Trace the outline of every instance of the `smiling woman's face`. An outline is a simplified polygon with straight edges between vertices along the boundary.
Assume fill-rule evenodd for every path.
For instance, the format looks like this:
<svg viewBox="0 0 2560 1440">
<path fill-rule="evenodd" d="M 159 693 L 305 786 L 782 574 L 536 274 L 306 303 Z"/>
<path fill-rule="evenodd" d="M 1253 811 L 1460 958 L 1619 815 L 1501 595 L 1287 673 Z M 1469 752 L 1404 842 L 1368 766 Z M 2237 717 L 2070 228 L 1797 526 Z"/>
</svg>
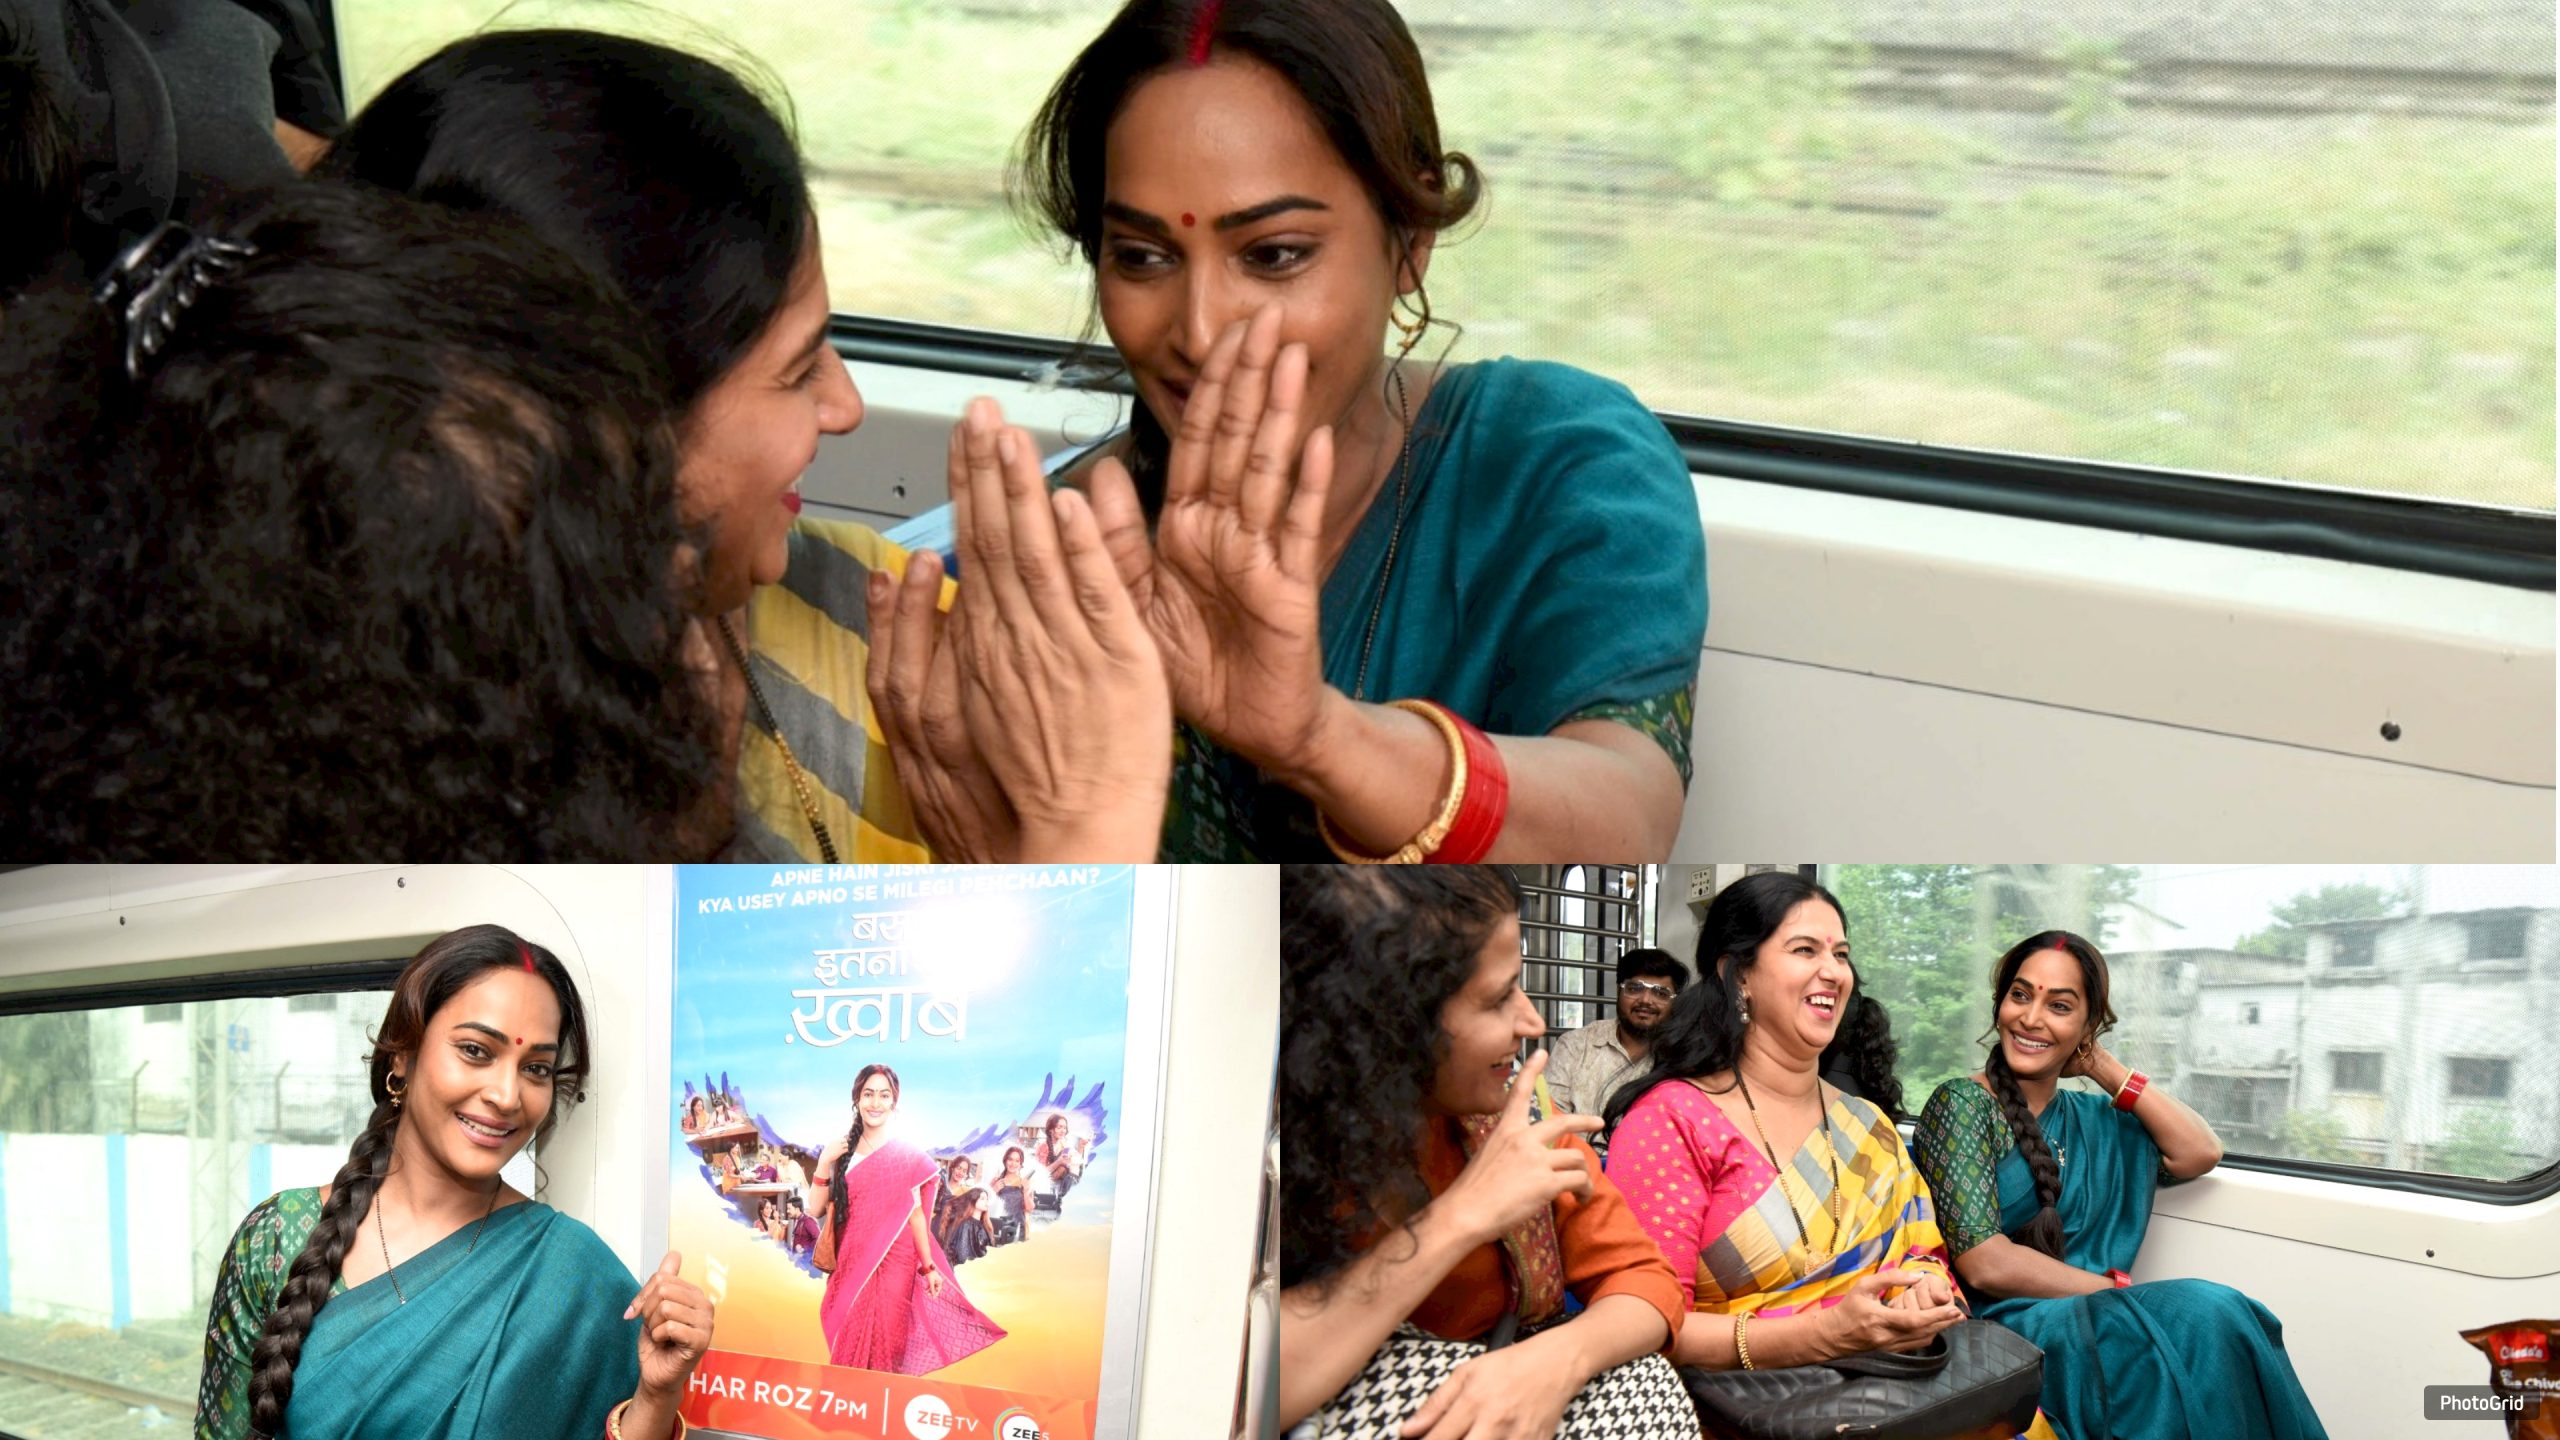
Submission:
<svg viewBox="0 0 2560 1440">
<path fill-rule="evenodd" d="M 1472 1115 L 1499 1112 L 1507 1098 L 1511 1069 L 1520 1041 L 1545 1033 L 1542 1017 L 1520 987 L 1521 959 L 1518 919 L 1508 916 L 1496 925 L 1479 951 L 1469 978 L 1441 1008 L 1440 1023 L 1449 1047 L 1436 1072 L 1426 1108 L 1441 1115 Z"/>
<path fill-rule="evenodd" d="M 860 423 L 864 406 L 846 368 L 826 341 L 831 307 L 814 225 L 784 303 L 748 351 L 693 404 L 684 424 L 680 489 L 688 522 L 710 525 L 713 548 L 702 584 L 705 611 L 719 614 L 743 604 L 756 586 L 778 583 L 786 566 L 788 530 L 800 511 L 799 481 L 814 459 L 821 435 L 848 433 Z"/>
<path fill-rule="evenodd" d="M 2085 983 L 2077 957 L 2050 946 L 2024 958 L 1999 1004 L 1996 1025 L 2005 1057 L 2012 1072 L 2021 1078 L 2040 1079 L 2056 1074 L 2065 1065 L 2087 1029 Z"/>
<path fill-rule="evenodd" d="M 552 1107 L 561 1016 L 555 992 L 538 974 L 514 968 L 494 968 L 463 988 L 430 1018 L 417 1053 L 394 1060 L 394 1073 L 403 1076 L 403 1136 L 428 1163 L 469 1184 L 492 1182 L 506 1162 L 527 1144 Z"/>
<path fill-rule="evenodd" d="M 1853 992 L 1854 980 L 1844 919 L 1830 904 L 1817 897 L 1798 901 L 1759 947 L 1744 983 L 1752 1008 L 1751 1026 L 1789 1055 L 1818 1057 L 1833 1037 Z"/>
<path fill-rule="evenodd" d="M 897 1099 L 894 1087 L 885 1074 L 875 1073 L 865 1078 L 855 1097 L 855 1104 L 867 1132 L 885 1125 L 896 1109 Z"/>
<path fill-rule="evenodd" d="M 1308 347 L 1307 425 L 1338 422 L 1378 384 L 1388 317 L 1399 290 L 1385 220 L 1305 102 L 1279 73 L 1250 58 L 1225 57 L 1162 72 L 1135 88 L 1106 135 L 1106 190 L 1096 278 L 1101 319 L 1151 411 L 1169 434 L 1178 432 L 1183 406 L 1220 331 L 1272 302 L 1282 306 L 1280 341 Z M 1428 268 L 1428 239 L 1414 246 L 1407 285 Z"/>
</svg>

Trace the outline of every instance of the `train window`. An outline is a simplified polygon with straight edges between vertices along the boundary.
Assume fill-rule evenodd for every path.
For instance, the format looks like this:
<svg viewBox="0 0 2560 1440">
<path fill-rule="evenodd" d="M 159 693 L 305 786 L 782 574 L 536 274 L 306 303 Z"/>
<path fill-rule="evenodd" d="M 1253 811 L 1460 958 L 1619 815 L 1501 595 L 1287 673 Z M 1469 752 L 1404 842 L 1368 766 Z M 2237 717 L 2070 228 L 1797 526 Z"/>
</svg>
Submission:
<svg viewBox="0 0 2560 1440">
<path fill-rule="evenodd" d="M 188 1423 L 196 1403 L 208 1307 L 219 1258 L 241 1216 L 258 1200 L 282 1188 L 323 1184 L 336 1172 L 371 1108 L 367 1077 L 368 1027 L 383 1014 L 387 990 L 280 996 L 253 995 L 0 1014 L 0 1433 L 25 1439 L 174 1431 Z"/>
<path fill-rule="evenodd" d="M 1512 866 L 1523 891 L 1521 928 L 1525 989 L 1545 1017 L 1552 1038 L 1614 1011 L 1617 962 L 1626 950 L 1646 942 L 1650 907 L 1641 903 L 1643 867 L 1623 865 Z"/>
<path fill-rule="evenodd" d="M 2006 947 L 2045 928 L 2072 929 L 2107 955 L 2117 1024 L 2104 1043 L 2122 1060 L 2168 1086 L 2215 1125 L 2233 1162 L 2512 1198 L 2560 1174 L 2560 1060 L 2544 1040 L 2560 1022 L 2560 873 L 2534 866 L 1821 866 L 1844 905 L 1862 983 L 1889 1011 L 1907 1106 L 1916 1111 L 1939 1081 L 1980 1069 L 1994 963 Z"/>
<path fill-rule="evenodd" d="M 1434 312 L 1464 326 L 1463 357 L 1519 354 L 1564 360 L 1622 378 L 1659 411 L 1973 449 L 2255 477 L 2550 512 L 2554 455 L 2552 19 L 2546 6 L 2295 7 L 2277 24 L 2255 8 L 2186 4 L 2167 19 L 2134 5 L 2020 15 L 1979 7 L 1873 7 L 1832 0 L 1560 6 L 1523 0 L 1401 0 L 1429 68 L 1444 137 L 1484 163 L 1492 206 L 1481 229 L 1442 251 L 1430 276 Z M 1109 8 L 1044 0 L 888 1 L 851 12 L 738 0 L 703 0 L 681 23 L 755 55 L 791 93 L 820 194 L 835 302 L 843 311 L 1034 335 L 1078 334 L 1087 316 L 1084 276 L 1023 235 L 1003 205 L 1003 160 L 1040 97 Z M 507 6 L 500 0 L 337 0 L 343 70 L 356 103 L 433 46 L 508 11 L 502 23 L 636 23 L 613 7 Z"/>
</svg>

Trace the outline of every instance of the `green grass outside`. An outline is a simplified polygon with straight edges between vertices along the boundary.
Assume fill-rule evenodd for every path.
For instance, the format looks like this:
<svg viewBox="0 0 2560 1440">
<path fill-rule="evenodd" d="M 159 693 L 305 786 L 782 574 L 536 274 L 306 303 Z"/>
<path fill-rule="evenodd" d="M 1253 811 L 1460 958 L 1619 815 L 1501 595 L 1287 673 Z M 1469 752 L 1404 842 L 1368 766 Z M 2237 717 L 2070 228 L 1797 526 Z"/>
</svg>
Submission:
<svg viewBox="0 0 2560 1440">
<path fill-rule="evenodd" d="M 1710 55 L 1570 38 L 1472 45 L 1432 57 L 1445 138 L 1489 159 L 1484 221 L 1442 249 L 1431 279 L 1435 310 L 1465 327 L 1457 358 L 1509 353 L 1561 359 L 1622 378 L 1658 409 L 1968 446 L 2241 474 L 2550 510 L 2554 475 L 2553 126 L 2362 119 L 2265 131 L 2202 127 L 2174 146 L 2109 110 L 2104 65 L 2067 111 L 1986 142 L 1979 128 L 1847 100 L 1819 26 L 1784 31 L 1761 14 L 1708 34 Z M 358 102 L 440 42 L 486 23 L 583 23 L 646 32 L 713 54 L 750 55 L 787 95 L 820 182 L 831 289 L 840 309 L 1023 332 L 1072 335 L 1085 325 L 1085 278 L 991 202 L 886 200 L 823 172 L 897 169 L 982 175 L 992 197 L 1008 147 L 1054 77 L 1109 7 L 1069 20 L 992 18 L 906 0 L 844 0 L 809 7 L 708 0 L 674 13 L 595 0 L 503 7 L 486 0 L 341 0 L 338 13 L 350 91 Z M 1642 164 L 1635 195 L 1582 196 L 1537 181 L 1583 164 L 1564 144 L 1592 145 Z M 2019 181 L 2016 160 L 2107 166 L 2117 182 Z M 1938 209 L 1925 221 L 1843 207 L 1851 192 L 1883 189 Z"/>
</svg>

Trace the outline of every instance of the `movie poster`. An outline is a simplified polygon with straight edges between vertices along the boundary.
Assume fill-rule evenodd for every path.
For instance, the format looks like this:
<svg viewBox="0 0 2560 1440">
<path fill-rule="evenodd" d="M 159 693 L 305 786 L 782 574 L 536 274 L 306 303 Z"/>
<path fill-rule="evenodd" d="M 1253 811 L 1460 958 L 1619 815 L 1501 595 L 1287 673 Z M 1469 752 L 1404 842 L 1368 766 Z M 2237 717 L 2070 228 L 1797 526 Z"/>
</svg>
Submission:
<svg viewBox="0 0 2560 1440">
<path fill-rule="evenodd" d="M 782 1440 L 846 1436 L 910 1440 L 1094 1440 L 1121 1141 L 1136 875 L 1126 867 L 696 867 L 678 870 L 672 1034 L 669 1242 L 718 1306 L 713 1348 L 698 1370 L 684 1416 L 709 1431 Z"/>
</svg>

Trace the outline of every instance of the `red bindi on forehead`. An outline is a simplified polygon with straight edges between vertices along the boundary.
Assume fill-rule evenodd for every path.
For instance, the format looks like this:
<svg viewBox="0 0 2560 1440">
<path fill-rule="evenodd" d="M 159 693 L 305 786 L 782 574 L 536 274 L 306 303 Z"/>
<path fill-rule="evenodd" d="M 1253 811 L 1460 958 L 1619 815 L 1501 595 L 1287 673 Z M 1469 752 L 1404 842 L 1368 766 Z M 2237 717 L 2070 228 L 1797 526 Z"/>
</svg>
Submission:
<svg viewBox="0 0 2560 1440">
<path fill-rule="evenodd" d="M 1196 225 L 1196 219 L 1194 213 L 1185 211 L 1179 217 L 1180 223 L 1185 229 L 1192 228 Z"/>
</svg>

